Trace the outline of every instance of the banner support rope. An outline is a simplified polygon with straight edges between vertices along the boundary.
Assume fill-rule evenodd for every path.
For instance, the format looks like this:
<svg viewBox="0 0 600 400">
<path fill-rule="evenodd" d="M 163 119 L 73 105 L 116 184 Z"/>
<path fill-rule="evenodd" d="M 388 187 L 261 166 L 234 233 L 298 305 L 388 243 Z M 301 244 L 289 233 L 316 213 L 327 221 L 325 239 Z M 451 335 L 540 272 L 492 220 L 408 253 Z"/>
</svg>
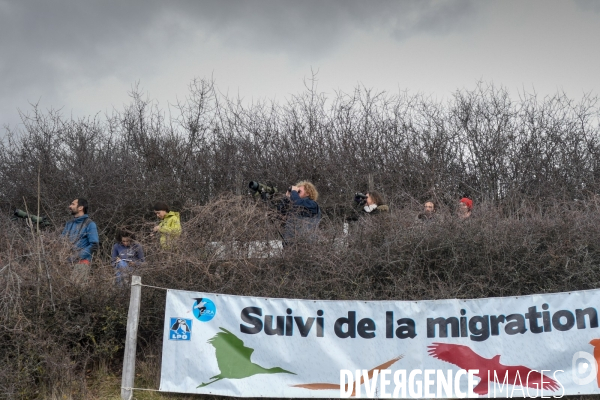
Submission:
<svg viewBox="0 0 600 400">
<path fill-rule="evenodd" d="M 156 392 L 160 392 L 160 390 L 154 389 L 139 388 L 131 387 L 121 387 L 122 392 L 124 390 L 129 392 L 130 393 L 128 398 L 123 400 L 132 400 L 133 398 L 133 391 L 145 391 Z"/>
<path fill-rule="evenodd" d="M 171 289 L 156 286 L 141 284 L 140 285 L 140 286 L 152 288 L 157 289 L 163 290 L 167 291 Z M 132 285 L 133 287 L 133 282 Z"/>
</svg>

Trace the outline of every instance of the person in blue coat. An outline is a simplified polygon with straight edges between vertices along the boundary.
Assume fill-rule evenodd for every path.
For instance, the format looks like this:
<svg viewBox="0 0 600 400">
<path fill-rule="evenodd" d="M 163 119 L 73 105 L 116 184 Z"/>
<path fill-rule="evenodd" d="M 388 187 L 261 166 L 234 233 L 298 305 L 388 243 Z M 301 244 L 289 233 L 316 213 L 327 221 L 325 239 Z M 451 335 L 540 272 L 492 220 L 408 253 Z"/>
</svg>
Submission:
<svg viewBox="0 0 600 400">
<path fill-rule="evenodd" d="M 99 238 L 96 224 L 88 217 L 88 203 L 86 199 L 81 198 L 77 198 L 70 204 L 69 209 L 74 218 L 71 221 L 67 222 L 62 232 L 61 236 L 66 238 L 72 245 L 72 252 L 68 259 L 68 261 L 74 264 L 90 264 L 94 252 L 97 248 L 99 244 Z"/>
</svg>

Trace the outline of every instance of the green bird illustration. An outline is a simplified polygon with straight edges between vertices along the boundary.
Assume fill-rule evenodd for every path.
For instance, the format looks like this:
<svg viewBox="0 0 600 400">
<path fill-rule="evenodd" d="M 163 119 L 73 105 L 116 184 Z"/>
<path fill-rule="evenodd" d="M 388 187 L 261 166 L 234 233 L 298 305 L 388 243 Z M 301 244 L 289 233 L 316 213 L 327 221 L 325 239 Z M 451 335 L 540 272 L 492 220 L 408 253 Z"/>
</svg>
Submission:
<svg viewBox="0 0 600 400">
<path fill-rule="evenodd" d="M 220 374 L 211 377 L 209 382 L 200 384 L 198 388 L 206 386 L 222 379 L 243 379 L 258 374 L 270 374 L 281 373 L 296 374 L 279 367 L 270 368 L 268 369 L 252 362 L 250 359 L 254 349 L 245 346 L 242 340 L 229 331 L 224 328 L 220 327 L 221 331 L 207 341 L 215 348 L 216 356 Z"/>
</svg>

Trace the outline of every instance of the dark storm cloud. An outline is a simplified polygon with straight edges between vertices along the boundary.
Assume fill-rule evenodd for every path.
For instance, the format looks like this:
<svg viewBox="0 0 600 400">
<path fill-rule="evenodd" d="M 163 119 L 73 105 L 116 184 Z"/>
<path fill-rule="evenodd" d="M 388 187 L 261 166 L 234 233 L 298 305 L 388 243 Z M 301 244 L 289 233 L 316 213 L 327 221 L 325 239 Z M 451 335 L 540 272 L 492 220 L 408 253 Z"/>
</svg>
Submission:
<svg viewBox="0 0 600 400">
<path fill-rule="evenodd" d="M 475 19 L 478 10 L 472 2 L 468 1 L 456 1 L 452 2 L 427 2 L 425 8 L 413 7 L 411 18 L 407 21 L 402 21 L 393 28 L 395 37 L 400 38 L 407 38 L 415 34 L 426 33 L 438 35 L 441 34 L 446 34 L 459 29 L 459 27 L 463 29 L 471 25 Z"/>
<path fill-rule="evenodd" d="M 45 88 L 59 80 L 70 77 L 73 72 L 77 73 L 94 74 L 101 73 L 111 61 L 109 50 L 111 46 L 119 46 L 123 39 L 133 45 L 137 42 L 141 44 L 145 41 L 144 32 L 147 23 L 152 24 L 156 17 L 156 13 L 148 8 L 135 5 L 131 2 L 113 2 L 33 1 L 13 2 L 3 1 L 0 6 L 2 18 L 0 25 L 1 51 L 6 57 L 1 71 L 2 86 L 17 90 L 22 85 L 44 83 Z"/>
<path fill-rule="evenodd" d="M 272 0 L 242 2 L 231 0 L 208 2 L 193 3 L 193 16 L 209 27 L 211 32 L 228 44 L 280 52 L 294 51 L 311 54 L 323 52 L 349 37 L 354 31 L 380 29 L 403 38 L 415 33 L 445 33 L 449 30 L 463 27 L 466 20 L 476 12 L 476 4 L 470 0 L 444 1 L 416 0 L 399 2 L 395 0 L 375 1 L 341 0 L 334 1 L 310 0 L 291 2 Z"/>
<path fill-rule="evenodd" d="M 67 85 L 76 86 L 78 79 L 96 80 L 111 76 L 132 83 L 156 73 L 153 69 L 154 60 L 174 54 L 173 50 L 202 53 L 202 42 L 197 42 L 198 34 L 224 48 L 243 49 L 254 52 L 284 54 L 293 59 L 310 59 L 322 57 L 359 31 L 381 30 L 400 41 L 414 34 L 443 34 L 455 29 L 462 29 L 477 10 L 475 3 L 469 0 L 439 1 L 422 0 L 404 1 L 313 0 L 293 1 L 270 0 L 254 1 L 179 1 L 167 2 L 152 0 L 102 1 L 47 0 L 31 1 L 0 0 L 0 87 L 0 119 L 17 108 L 25 106 L 24 99 L 34 102 L 41 98 L 56 102 L 64 97 Z"/>
</svg>

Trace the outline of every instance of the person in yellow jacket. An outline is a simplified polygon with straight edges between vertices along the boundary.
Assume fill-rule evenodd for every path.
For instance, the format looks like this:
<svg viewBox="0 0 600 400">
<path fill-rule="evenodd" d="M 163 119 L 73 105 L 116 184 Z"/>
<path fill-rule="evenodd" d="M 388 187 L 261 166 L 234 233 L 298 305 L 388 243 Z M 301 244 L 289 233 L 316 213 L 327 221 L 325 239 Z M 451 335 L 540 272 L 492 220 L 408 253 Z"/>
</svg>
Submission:
<svg viewBox="0 0 600 400">
<path fill-rule="evenodd" d="M 160 233 L 160 240 L 161 246 L 165 249 L 171 247 L 175 239 L 176 239 L 180 236 L 181 232 L 180 216 L 178 212 L 171 211 L 166 203 L 162 202 L 159 202 L 154 205 L 154 211 L 157 217 L 161 220 L 159 224 L 153 228 L 153 232 L 157 232 Z"/>
</svg>

